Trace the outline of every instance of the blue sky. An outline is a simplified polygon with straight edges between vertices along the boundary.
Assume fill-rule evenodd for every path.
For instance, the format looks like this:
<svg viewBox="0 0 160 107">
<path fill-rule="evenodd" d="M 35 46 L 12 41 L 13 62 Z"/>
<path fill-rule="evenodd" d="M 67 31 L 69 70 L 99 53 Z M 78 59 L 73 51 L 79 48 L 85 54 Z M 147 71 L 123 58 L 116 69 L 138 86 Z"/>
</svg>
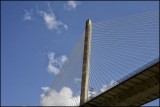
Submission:
<svg viewBox="0 0 160 107">
<path fill-rule="evenodd" d="M 92 19 L 93 22 L 97 22 L 117 18 L 123 17 L 140 13 L 144 13 L 148 11 L 158 9 L 159 7 L 158 1 L 151 2 L 151 1 L 111 1 L 93 1 L 95 2 L 84 1 L 72 2 L 70 3 L 66 1 L 54 1 L 50 2 L 46 1 L 13 1 L 15 2 L 7 1 L 2 1 L 1 4 L 1 59 L 2 57 L 1 64 L 1 102 L 3 106 L 16 105 L 23 106 L 21 105 L 26 105 L 30 106 L 39 104 L 41 98 L 40 96 L 46 89 L 51 84 L 59 70 L 69 56 L 80 37 L 83 33 L 85 28 L 85 23 L 87 19 Z M 156 104 L 159 102 L 157 101 L 153 103 Z"/>
</svg>

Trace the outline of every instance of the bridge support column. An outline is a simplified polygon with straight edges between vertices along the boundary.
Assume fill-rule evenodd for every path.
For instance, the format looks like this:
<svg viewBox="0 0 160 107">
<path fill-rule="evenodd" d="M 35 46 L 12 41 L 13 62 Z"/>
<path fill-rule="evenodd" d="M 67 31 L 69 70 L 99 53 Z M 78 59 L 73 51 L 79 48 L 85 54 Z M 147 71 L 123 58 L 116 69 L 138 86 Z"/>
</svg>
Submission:
<svg viewBox="0 0 160 107">
<path fill-rule="evenodd" d="M 89 18 L 86 22 L 85 35 L 84 47 L 83 62 L 82 76 L 81 87 L 81 92 L 80 101 L 80 105 L 81 105 L 88 101 L 88 95 L 89 79 L 90 63 L 90 59 L 91 43 L 91 38 L 92 26 L 92 22 Z"/>
</svg>

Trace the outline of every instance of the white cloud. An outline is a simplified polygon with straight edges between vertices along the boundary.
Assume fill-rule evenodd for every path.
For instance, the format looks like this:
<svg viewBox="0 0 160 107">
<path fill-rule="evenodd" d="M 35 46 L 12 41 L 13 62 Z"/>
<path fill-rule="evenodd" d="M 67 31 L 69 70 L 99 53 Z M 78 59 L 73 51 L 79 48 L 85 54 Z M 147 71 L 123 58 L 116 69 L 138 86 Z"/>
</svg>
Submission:
<svg viewBox="0 0 160 107">
<path fill-rule="evenodd" d="M 80 101 L 80 96 L 73 97 L 73 93 L 71 89 L 68 87 L 64 87 L 59 91 L 61 92 L 57 92 L 57 91 L 52 89 L 52 90 L 49 91 L 47 95 L 43 95 L 43 97 L 41 101 L 40 102 L 40 106 L 78 106 Z"/>
<path fill-rule="evenodd" d="M 76 9 L 77 6 L 80 5 L 80 2 L 76 1 L 68 1 L 67 4 L 64 5 L 64 8 L 70 11 L 71 10 Z"/>
<path fill-rule="evenodd" d="M 68 29 L 68 25 L 64 24 L 64 28 L 67 30 Z"/>
<path fill-rule="evenodd" d="M 51 53 L 48 53 L 49 62 L 48 67 L 48 72 L 55 73 L 53 74 L 58 74 L 60 69 L 61 69 L 63 65 L 67 59 L 68 58 L 64 55 L 61 56 L 57 58 L 55 58 L 55 53 L 53 52 L 49 52 Z"/>
<path fill-rule="evenodd" d="M 50 88 L 48 87 L 41 87 L 41 89 L 45 92 L 49 91 Z"/>
<path fill-rule="evenodd" d="M 48 8 L 49 12 L 43 11 L 38 10 L 38 6 L 36 7 L 37 9 L 38 14 L 43 17 L 43 19 L 46 25 L 49 30 L 58 30 L 60 33 L 60 29 L 64 29 L 67 30 L 68 28 L 68 26 L 61 21 L 59 20 L 57 20 L 56 16 L 51 7 L 50 3 L 48 3 Z"/>
<path fill-rule="evenodd" d="M 41 89 L 45 92 L 49 91 L 51 89 L 48 87 L 41 87 Z M 41 97 L 42 98 L 46 95 L 44 93 L 40 95 Z"/>
<path fill-rule="evenodd" d="M 39 95 L 41 96 L 42 99 L 45 95 L 46 94 L 44 94 Z"/>
<path fill-rule="evenodd" d="M 101 91 L 101 93 L 106 91 L 110 89 L 118 84 L 118 82 L 117 82 L 113 80 L 112 80 L 109 85 L 103 85 L 103 88 L 99 91 Z"/>
<path fill-rule="evenodd" d="M 29 20 L 28 21 L 32 20 L 33 9 L 32 11 L 31 9 L 28 11 L 24 9 L 25 14 L 24 15 L 23 19 L 25 20 Z"/>
<path fill-rule="evenodd" d="M 106 91 L 110 89 L 118 84 L 118 82 L 117 82 L 113 80 L 112 80 L 109 85 L 103 85 L 103 86 L 100 90 L 100 92 L 97 92 L 93 90 L 94 91 L 89 90 L 89 99 L 91 99 L 97 96 Z"/>
<path fill-rule="evenodd" d="M 53 13 L 49 13 L 42 11 L 40 11 L 40 12 L 44 19 L 45 23 L 48 28 L 48 29 L 53 30 L 54 29 L 58 29 L 59 25 L 60 26 L 64 24 L 60 21 L 57 21 L 55 15 Z"/>
<path fill-rule="evenodd" d="M 59 69 L 53 65 L 51 64 L 53 63 L 49 63 L 48 68 L 48 72 L 55 73 L 53 74 L 58 74 L 59 73 Z"/>
</svg>

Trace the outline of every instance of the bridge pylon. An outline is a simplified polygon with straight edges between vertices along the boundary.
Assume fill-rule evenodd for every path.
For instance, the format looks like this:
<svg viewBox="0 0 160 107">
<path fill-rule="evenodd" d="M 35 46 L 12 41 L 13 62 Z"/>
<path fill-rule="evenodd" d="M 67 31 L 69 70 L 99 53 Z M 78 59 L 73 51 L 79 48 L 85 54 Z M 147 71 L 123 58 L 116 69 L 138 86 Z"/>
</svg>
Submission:
<svg viewBox="0 0 160 107">
<path fill-rule="evenodd" d="M 89 79 L 90 63 L 90 58 L 91 46 L 91 42 L 92 26 L 92 22 L 89 18 L 86 22 L 85 35 L 84 43 L 84 47 L 83 62 L 82 74 L 81 89 L 80 104 L 81 105 L 88 101 L 88 95 Z"/>
</svg>

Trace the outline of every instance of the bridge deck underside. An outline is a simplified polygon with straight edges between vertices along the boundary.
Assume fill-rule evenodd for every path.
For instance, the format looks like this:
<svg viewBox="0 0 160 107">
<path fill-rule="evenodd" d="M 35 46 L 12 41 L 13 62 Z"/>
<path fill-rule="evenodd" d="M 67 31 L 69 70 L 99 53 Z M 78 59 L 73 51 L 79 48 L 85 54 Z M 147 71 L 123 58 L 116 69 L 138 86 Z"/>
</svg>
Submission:
<svg viewBox="0 0 160 107">
<path fill-rule="evenodd" d="M 106 106 L 139 106 L 151 101 L 160 97 L 159 92 L 159 73 L 160 75 L 159 66 L 159 62 L 150 67 L 135 75 L 121 83 L 107 91 L 103 93 L 92 99 L 84 104 L 82 105 L 85 106 Z"/>
</svg>

